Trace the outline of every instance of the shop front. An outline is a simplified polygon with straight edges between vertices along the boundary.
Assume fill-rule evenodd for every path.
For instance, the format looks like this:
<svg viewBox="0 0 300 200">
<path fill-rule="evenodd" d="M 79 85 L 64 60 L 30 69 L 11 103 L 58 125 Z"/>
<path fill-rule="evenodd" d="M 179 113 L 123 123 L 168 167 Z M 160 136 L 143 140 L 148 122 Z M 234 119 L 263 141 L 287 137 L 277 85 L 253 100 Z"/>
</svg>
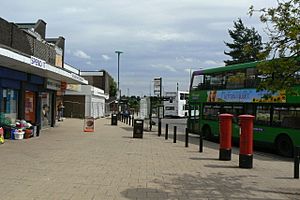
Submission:
<svg viewBox="0 0 300 200">
<path fill-rule="evenodd" d="M 87 81 L 78 75 L 80 71 L 72 70 L 67 70 L 49 64 L 45 61 L 36 57 L 23 54 L 13 50 L 0 46 L 0 127 L 4 128 L 7 133 L 9 129 L 13 129 L 20 125 L 20 121 L 24 125 L 31 124 L 36 128 L 54 127 L 57 113 L 56 112 L 57 103 L 56 96 L 61 89 L 61 83 L 83 84 L 87 84 Z M 59 98 L 62 102 L 62 93 Z"/>
<path fill-rule="evenodd" d="M 21 87 L 21 82 L 26 81 L 27 77 L 26 73 L 21 72 L 9 69 L 4 67 L 0 67 L 0 119 L 0 123 L 10 124 L 15 123 L 15 122 L 17 118 L 18 120 L 20 111 L 19 107 L 19 103 Z"/>
<path fill-rule="evenodd" d="M 6 133 L 6 137 L 11 134 L 9 130 L 16 128 L 20 122 L 25 123 L 29 123 L 33 125 L 41 123 L 38 118 L 39 114 L 38 113 L 40 110 L 38 106 L 40 103 L 38 96 L 39 91 L 43 90 L 44 79 L 36 75 L 26 73 L 15 70 L 9 69 L 4 67 L 0 67 L 0 126 L 5 128 Z"/>
<path fill-rule="evenodd" d="M 53 127 L 55 123 L 57 116 L 57 105 L 56 107 L 57 101 L 57 91 L 61 89 L 61 83 L 62 82 L 51 79 L 46 79 L 45 87 L 45 91 L 41 92 L 39 96 L 41 97 L 41 124 L 42 128 L 51 127 Z"/>
</svg>

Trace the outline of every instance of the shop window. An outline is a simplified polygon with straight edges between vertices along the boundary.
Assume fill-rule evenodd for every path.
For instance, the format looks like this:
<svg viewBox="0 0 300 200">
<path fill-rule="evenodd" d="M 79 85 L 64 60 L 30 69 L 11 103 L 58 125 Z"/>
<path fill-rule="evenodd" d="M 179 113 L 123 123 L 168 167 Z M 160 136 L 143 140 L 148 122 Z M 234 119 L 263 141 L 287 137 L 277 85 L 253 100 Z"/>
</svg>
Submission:
<svg viewBox="0 0 300 200">
<path fill-rule="evenodd" d="M 17 106 L 18 96 L 18 92 L 17 90 L 9 89 L 3 89 L 3 96 L 1 102 L 1 113 L 5 114 L 4 115 L 4 119 L 2 119 L 7 121 L 5 122 L 9 122 L 14 123 L 17 117 L 17 113 L 18 109 Z"/>
</svg>

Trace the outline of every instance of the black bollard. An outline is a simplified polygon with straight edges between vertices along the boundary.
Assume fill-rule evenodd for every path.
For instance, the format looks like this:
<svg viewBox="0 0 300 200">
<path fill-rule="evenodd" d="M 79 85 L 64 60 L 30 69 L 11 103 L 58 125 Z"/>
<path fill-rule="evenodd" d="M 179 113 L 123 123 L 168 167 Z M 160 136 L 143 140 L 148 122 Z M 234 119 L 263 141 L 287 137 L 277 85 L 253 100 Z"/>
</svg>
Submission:
<svg viewBox="0 0 300 200">
<path fill-rule="evenodd" d="M 129 126 L 131 126 L 131 116 L 129 116 Z"/>
<path fill-rule="evenodd" d="M 166 130 L 165 139 L 166 141 L 169 137 L 169 131 L 168 128 L 169 130 L 169 125 L 167 123 L 166 125 Z"/>
<path fill-rule="evenodd" d="M 134 116 L 132 116 L 132 126 L 134 126 Z"/>
<path fill-rule="evenodd" d="M 173 139 L 173 143 L 176 143 L 177 135 L 177 126 L 174 126 L 174 132 Z"/>
<path fill-rule="evenodd" d="M 199 138 L 199 152 L 203 152 L 203 138 L 202 133 L 201 131 Z"/>
<path fill-rule="evenodd" d="M 188 147 L 188 128 L 186 128 L 185 131 L 185 147 Z"/>
<path fill-rule="evenodd" d="M 299 179 L 299 167 L 300 151 L 300 147 L 295 147 L 294 150 L 294 177 L 295 179 Z"/>
<path fill-rule="evenodd" d="M 161 120 L 159 118 L 158 123 L 158 135 L 160 138 L 161 134 Z"/>
<path fill-rule="evenodd" d="M 165 134 L 165 138 L 167 141 L 168 137 L 168 124 L 166 124 Z"/>
</svg>

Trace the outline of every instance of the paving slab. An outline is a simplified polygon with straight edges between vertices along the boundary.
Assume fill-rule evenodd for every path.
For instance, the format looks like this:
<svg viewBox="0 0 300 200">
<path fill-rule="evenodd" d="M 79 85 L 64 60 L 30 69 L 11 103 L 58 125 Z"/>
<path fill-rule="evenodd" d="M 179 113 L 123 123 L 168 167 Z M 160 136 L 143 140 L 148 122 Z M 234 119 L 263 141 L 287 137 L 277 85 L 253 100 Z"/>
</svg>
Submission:
<svg viewBox="0 0 300 200">
<path fill-rule="evenodd" d="M 199 148 L 196 141 L 198 137 L 191 137 L 191 142 L 188 148 L 184 148 L 184 140 L 173 143 L 171 132 L 169 141 L 157 136 L 156 127 L 150 132 L 145 131 L 142 139 L 132 138 L 133 128 L 119 121 L 117 126 L 111 126 L 110 118 L 102 118 L 95 121 L 95 132 L 89 133 L 83 132 L 83 120 L 77 119 L 66 119 L 58 124 L 58 127 L 43 130 L 40 137 L 21 140 L 7 140 L 5 144 L 0 145 L 0 199 L 59 199 L 78 199 L 99 200 L 108 199 L 117 200 L 122 199 L 133 200 L 186 199 L 184 200 L 214 199 L 300 199 L 300 179 L 293 179 L 293 162 L 289 159 L 274 156 L 259 154 L 254 154 L 253 169 L 242 169 L 238 167 L 238 158 L 237 149 L 233 149 L 232 161 L 218 161 L 218 144 L 204 141 L 204 153 L 199 153 Z M 178 138 L 183 137 L 183 133 L 178 133 Z"/>
</svg>

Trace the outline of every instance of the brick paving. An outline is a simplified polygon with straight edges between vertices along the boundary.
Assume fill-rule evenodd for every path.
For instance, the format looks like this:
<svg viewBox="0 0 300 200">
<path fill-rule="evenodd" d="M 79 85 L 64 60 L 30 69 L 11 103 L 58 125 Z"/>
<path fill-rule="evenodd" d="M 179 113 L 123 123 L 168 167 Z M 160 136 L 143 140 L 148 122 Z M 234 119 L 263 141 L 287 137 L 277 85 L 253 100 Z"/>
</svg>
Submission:
<svg viewBox="0 0 300 200">
<path fill-rule="evenodd" d="M 120 122 L 115 126 L 110 126 L 110 119 L 97 119 L 96 124 L 96 131 L 92 133 L 83 133 L 83 120 L 75 119 L 65 119 L 58 127 L 45 130 L 41 133 L 40 137 L 16 141 L 6 140 L 6 144 L 0 145 L 0 199 L 18 199 L 22 200 L 33 199 L 42 199 L 61 200 L 65 199 L 80 200 L 84 199 L 91 200 L 161 200 L 170 199 L 174 200 L 235 199 L 300 199 L 300 179 L 293 179 L 293 161 L 274 156 L 254 155 L 254 169 L 238 169 L 238 155 L 233 153 L 231 161 L 218 161 L 218 144 L 205 141 L 203 154 L 198 152 L 197 141 L 185 148 L 183 140 L 174 144 L 171 138 L 167 140 L 157 136 L 157 132 L 144 132 L 144 139 L 138 139 L 132 138 L 132 127 Z M 198 140 L 195 136 L 190 140 Z M 170 137 L 173 134 L 169 131 Z"/>
</svg>

